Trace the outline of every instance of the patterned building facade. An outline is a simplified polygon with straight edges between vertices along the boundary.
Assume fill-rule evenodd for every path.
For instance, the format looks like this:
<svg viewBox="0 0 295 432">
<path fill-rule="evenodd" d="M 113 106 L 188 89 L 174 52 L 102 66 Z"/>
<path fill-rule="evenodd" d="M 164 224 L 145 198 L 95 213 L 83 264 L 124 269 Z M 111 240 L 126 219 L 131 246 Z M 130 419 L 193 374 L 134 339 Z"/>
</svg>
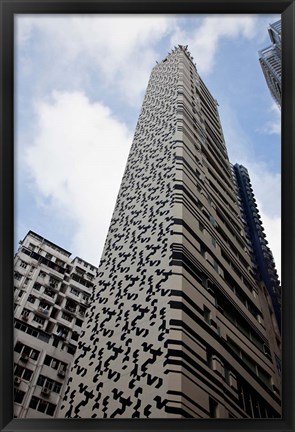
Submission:
<svg viewBox="0 0 295 432">
<path fill-rule="evenodd" d="M 14 334 L 15 338 L 14 347 L 14 417 L 19 418 L 51 418 L 56 416 L 64 392 L 65 386 L 73 357 L 76 351 L 79 337 L 93 287 L 93 280 L 96 275 L 96 268 L 78 257 L 71 259 L 71 253 L 49 241 L 36 233 L 30 231 L 21 243 L 18 251 L 15 256 L 14 287 Z"/>
<path fill-rule="evenodd" d="M 247 237 L 221 127 L 216 102 L 199 76 L 187 47 L 178 46 L 161 62 L 153 68 L 142 107 L 99 268 L 96 286 L 70 375 L 59 417 L 84 418 L 226 418 L 281 417 L 280 377 L 274 358 L 280 353 L 276 339 L 268 337 L 272 327 L 268 303 L 262 287 L 256 281 Z"/>
<path fill-rule="evenodd" d="M 277 104 L 281 107 L 282 86 L 281 81 L 281 68 L 282 70 L 281 61 L 281 20 L 269 25 L 268 31 L 272 44 L 272 45 L 265 48 L 259 51 L 259 59 L 263 73 L 265 77 L 267 84 L 272 95 Z"/>
</svg>

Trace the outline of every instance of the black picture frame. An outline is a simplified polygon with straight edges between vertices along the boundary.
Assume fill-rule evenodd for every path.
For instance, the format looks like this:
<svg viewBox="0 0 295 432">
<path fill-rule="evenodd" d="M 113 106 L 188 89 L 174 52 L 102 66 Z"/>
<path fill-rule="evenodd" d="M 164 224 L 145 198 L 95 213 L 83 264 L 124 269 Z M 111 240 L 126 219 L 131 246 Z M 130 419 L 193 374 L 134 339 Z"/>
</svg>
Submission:
<svg viewBox="0 0 295 432">
<path fill-rule="evenodd" d="M 0 411 L 1 431 L 62 431 L 66 430 L 131 431 L 137 430 L 146 431 L 169 430 L 198 431 L 209 430 L 218 432 L 226 430 L 260 431 L 260 430 L 289 432 L 294 430 L 294 362 L 294 318 L 292 313 L 294 309 L 294 272 L 293 268 L 294 256 L 294 181 L 295 177 L 294 162 L 294 126 L 295 76 L 294 72 L 295 62 L 294 40 L 295 8 L 294 0 L 250 0 L 246 1 L 228 0 L 179 1 L 169 0 L 132 1 L 116 0 L 101 1 L 97 0 L 87 1 L 46 0 L 30 1 L 0 0 L 1 86 L 0 108 L 1 116 L 0 190 L 1 208 L 0 251 L 1 339 L 1 392 Z M 14 72 L 13 68 L 14 42 L 14 14 L 40 14 L 117 13 L 254 13 L 264 14 L 277 13 L 282 15 L 282 66 L 283 72 L 282 89 L 282 277 L 283 297 L 282 301 L 283 319 L 282 331 L 283 341 L 283 391 L 282 400 L 283 412 L 282 419 L 264 420 L 216 419 L 187 419 L 183 420 L 145 419 L 76 419 L 13 419 L 13 297 L 12 293 L 13 279 L 14 195 L 13 191 L 15 174 L 13 168 L 14 155 L 13 140 L 14 96 L 13 92 Z"/>
</svg>

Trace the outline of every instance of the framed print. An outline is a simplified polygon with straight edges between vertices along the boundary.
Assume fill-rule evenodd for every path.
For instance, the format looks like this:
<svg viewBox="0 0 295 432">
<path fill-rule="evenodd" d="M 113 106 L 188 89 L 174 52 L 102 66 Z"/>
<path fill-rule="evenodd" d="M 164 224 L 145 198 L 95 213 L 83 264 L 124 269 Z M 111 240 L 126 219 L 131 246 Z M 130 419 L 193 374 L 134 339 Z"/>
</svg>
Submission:
<svg viewBox="0 0 295 432">
<path fill-rule="evenodd" d="M 214 2 L 126 2 L 114 1 L 66 2 L 45 1 L 35 2 L 1 0 L 1 121 L 1 335 L 2 351 L 1 430 L 178 430 L 293 430 L 294 381 L 293 366 L 293 267 L 294 123 L 294 1 Z"/>
</svg>

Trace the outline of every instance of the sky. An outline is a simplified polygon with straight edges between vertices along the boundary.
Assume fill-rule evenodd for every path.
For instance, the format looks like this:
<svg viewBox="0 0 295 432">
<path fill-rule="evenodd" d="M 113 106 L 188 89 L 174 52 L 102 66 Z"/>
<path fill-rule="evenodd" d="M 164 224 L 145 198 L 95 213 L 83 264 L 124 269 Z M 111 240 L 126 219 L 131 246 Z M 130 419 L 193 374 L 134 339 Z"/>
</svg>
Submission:
<svg viewBox="0 0 295 432">
<path fill-rule="evenodd" d="M 231 163 L 241 163 L 248 169 L 269 245 L 273 253 L 279 276 L 281 267 L 281 149 L 280 112 L 269 92 L 258 59 L 258 50 L 270 45 L 267 27 L 281 17 L 277 15 L 44 15 L 16 15 L 15 38 L 15 249 L 30 229 L 94 265 L 98 266 L 150 74 L 157 61 L 162 61 L 176 44 L 186 45 L 194 58 L 198 72 L 218 104 L 225 139 Z"/>
</svg>

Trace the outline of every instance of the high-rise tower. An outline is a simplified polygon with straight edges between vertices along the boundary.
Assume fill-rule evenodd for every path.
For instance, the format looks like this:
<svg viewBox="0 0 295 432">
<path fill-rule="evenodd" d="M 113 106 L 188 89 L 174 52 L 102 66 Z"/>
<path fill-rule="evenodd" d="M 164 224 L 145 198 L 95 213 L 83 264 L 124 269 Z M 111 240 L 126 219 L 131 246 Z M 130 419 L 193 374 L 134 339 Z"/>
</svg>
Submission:
<svg viewBox="0 0 295 432">
<path fill-rule="evenodd" d="M 243 219 L 239 207 L 236 189 L 225 145 L 216 102 L 199 76 L 187 47 L 178 46 L 161 62 L 154 67 L 150 78 L 105 245 L 98 273 L 97 284 L 70 377 L 59 417 L 102 418 L 142 418 L 279 417 L 281 412 L 280 379 L 273 352 L 278 352 L 277 341 L 269 337 L 266 329 L 272 326 L 267 299 L 262 288 L 256 281 Z"/>
<path fill-rule="evenodd" d="M 241 198 L 242 210 L 244 216 L 246 220 L 247 231 L 252 244 L 253 252 L 253 256 L 257 266 L 257 279 L 262 280 L 267 289 L 272 302 L 276 321 L 279 330 L 281 330 L 281 288 L 272 253 L 268 245 L 254 195 L 248 171 L 244 166 L 237 164 L 233 167 L 238 186 L 239 194 Z"/>
<path fill-rule="evenodd" d="M 259 60 L 268 86 L 271 93 L 277 103 L 281 108 L 281 97 L 282 93 L 281 82 L 281 20 L 280 20 L 270 25 L 268 30 L 272 45 L 265 48 L 259 51 Z"/>
</svg>

